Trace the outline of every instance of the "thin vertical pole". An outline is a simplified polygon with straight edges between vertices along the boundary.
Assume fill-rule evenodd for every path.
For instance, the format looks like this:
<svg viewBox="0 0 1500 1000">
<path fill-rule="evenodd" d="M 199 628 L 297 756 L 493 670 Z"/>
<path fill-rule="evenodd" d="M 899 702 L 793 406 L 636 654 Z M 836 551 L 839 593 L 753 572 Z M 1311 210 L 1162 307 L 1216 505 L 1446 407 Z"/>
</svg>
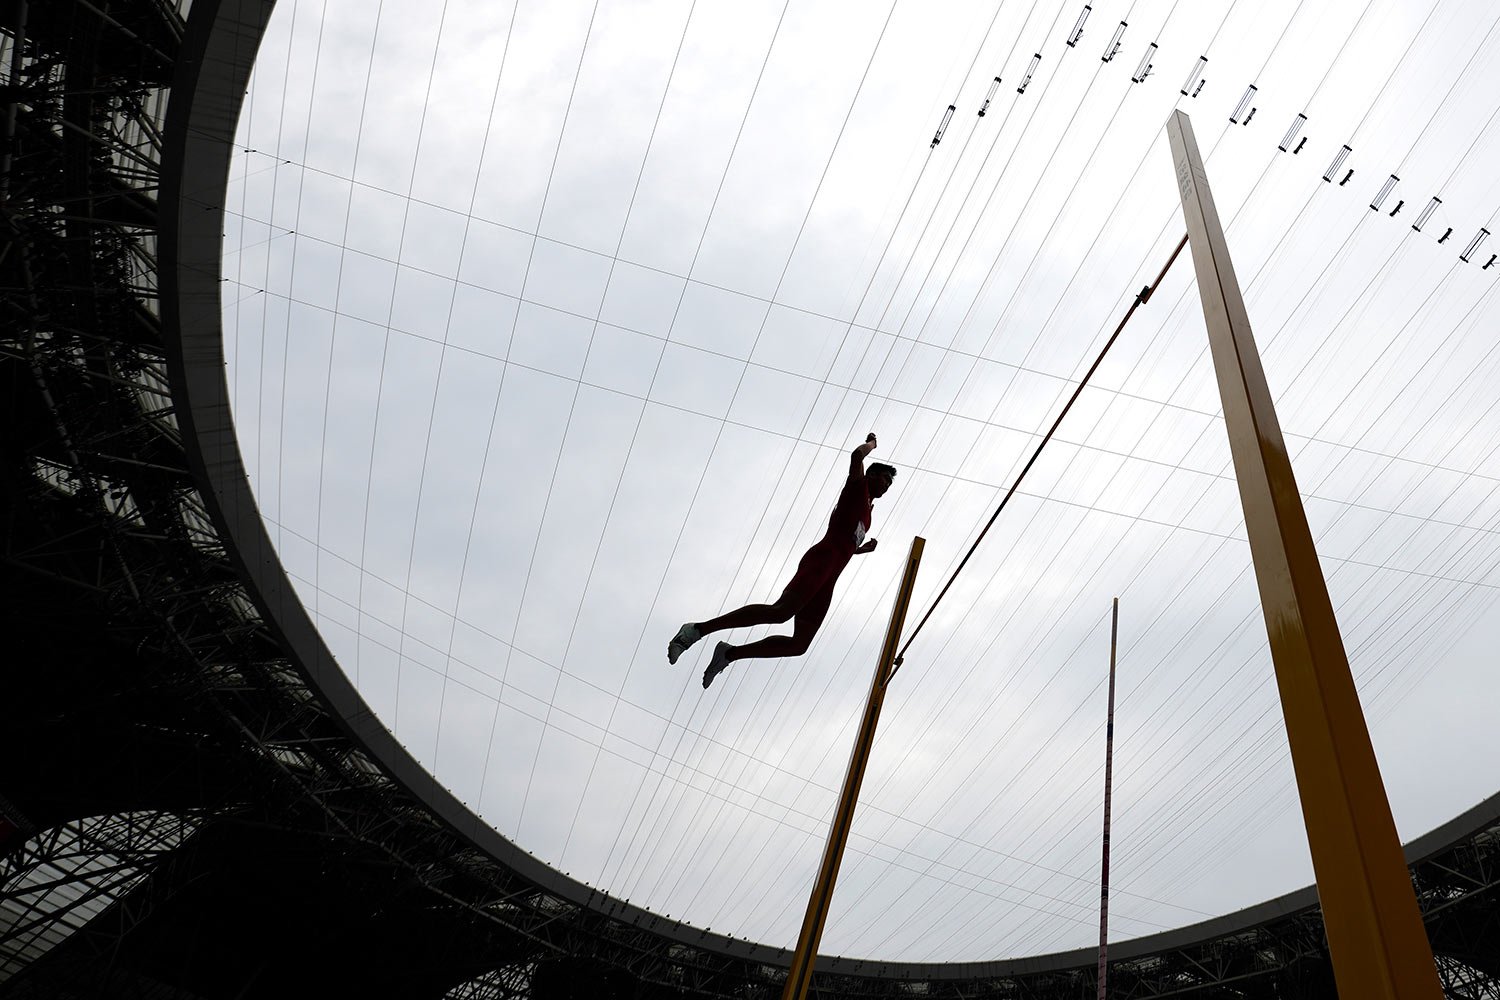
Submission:
<svg viewBox="0 0 1500 1000">
<path fill-rule="evenodd" d="M 922 537 L 914 537 L 879 657 L 818 874 L 812 889 L 808 906 L 782 996 L 784 1000 L 805 1000 L 841 860 L 852 826 L 853 814 L 870 754 L 887 683 L 890 679 L 899 641 L 925 542 Z"/>
<path fill-rule="evenodd" d="M 1349 665 L 1240 290 L 1189 118 L 1179 110 L 1170 117 L 1167 127 L 1246 526 L 1339 996 L 1362 1000 L 1441 1000 L 1442 990 Z"/>
<path fill-rule="evenodd" d="M 1112 759 L 1114 728 L 1116 664 L 1118 625 L 1118 597 L 1112 603 L 1111 637 L 1109 670 L 1102 850 L 1100 933 L 1097 980 L 1098 986 L 1098 1000 L 1106 1000 L 1107 986 L 1107 946 L 1112 778 Z"/>
</svg>

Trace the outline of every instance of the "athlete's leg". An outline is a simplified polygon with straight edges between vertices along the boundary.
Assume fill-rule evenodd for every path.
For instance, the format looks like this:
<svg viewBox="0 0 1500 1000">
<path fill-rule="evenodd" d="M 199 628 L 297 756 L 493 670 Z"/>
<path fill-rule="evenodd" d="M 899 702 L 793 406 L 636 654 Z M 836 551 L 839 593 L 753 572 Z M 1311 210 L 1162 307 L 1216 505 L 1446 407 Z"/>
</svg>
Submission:
<svg viewBox="0 0 1500 1000">
<path fill-rule="evenodd" d="M 675 664 L 682 654 L 694 645 L 704 636 L 720 630 L 766 624 L 778 624 L 789 620 L 796 614 L 802 602 L 798 594 L 789 588 L 772 604 L 754 604 L 745 606 L 705 622 L 684 624 L 668 644 L 668 662 Z"/>
<path fill-rule="evenodd" d="M 796 614 L 793 634 L 772 636 L 741 646 L 729 646 L 726 655 L 728 662 L 749 658 L 800 656 L 806 652 L 823 621 L 830 606 L 836 580 L 830 580 L 826 586 L 812 597 Z"/>
<path fill-rule="evenodd" d="M 722 630 L 766 624 L 779 624 L 787 621 L 797 614 L 797 606 L 784 595 L 773 604 L 750 604 L 707 621 L 696 623 L 696 627 L 700 635 L 706 635 Z"/>
<path fill-rule="evenodd" d="M 742 646 L 734 646 L 726 642 L 718 643 L 703 676 L 702 684 L 706 690 L 713 681 L 731 662 L 742 659 L 799 656 L 805 653 L 823 621 L 830 606 L 836 579 L 836 575 L 798 611 L 793 635 L 769 636 Z"/>
<path fill-rule="evenodd" d="M 706 635 L 720 630 L 766 624 L 778 624 L 793 618 L 801 604 L 800 597 L 789 589 L 772 604 L 754 604 L 745 606 L 705 622 L 684 624 L 668 643 L 668 662 L 675 664 L 684 653 Z"/>
<path fill-rule="evenodd" d="M 750 604 L 704 622 L 691 623 L 700 637 L 721 630 L 787 622 L 800 613 L 808 601 L 824 587 L 831 575 L 835 575 L 834 558 L 825 545 L 815 544 L 806 551 L 800 559 L 796 572 L 776 601 L 770 604 Z"/>
<path fill-rule="evenodd" d="M 827 589 L 830 598 L 833 583 L 849 558 L 830 546 L 825 541 L 811 547 L 800 559 L 796 573 L 774 603 L 748 605 L 704 622 L 684 624 L 668 645 L 668 661 L 673 663 L 703 636 L 720 630 L 766 624 L 778 624 L 797 616 L 796 633 L 804 632 L 802 621 L 810 605 Z M 737 648 L 727 643 L 719 643 L 704 676 L 705 687 L 728 665 L 728 652 Z M 790 655 L 776 651 L 749 655 L 773 656 Z M 818 623 L 826 611 L 826 599 L 822 610 L 816 613 Z M 815 621 L 807 635 L 808 642 L 818 626 Z M 794 637 L 779 637 L 789 642 L 795 642 Z"/>
</svg>

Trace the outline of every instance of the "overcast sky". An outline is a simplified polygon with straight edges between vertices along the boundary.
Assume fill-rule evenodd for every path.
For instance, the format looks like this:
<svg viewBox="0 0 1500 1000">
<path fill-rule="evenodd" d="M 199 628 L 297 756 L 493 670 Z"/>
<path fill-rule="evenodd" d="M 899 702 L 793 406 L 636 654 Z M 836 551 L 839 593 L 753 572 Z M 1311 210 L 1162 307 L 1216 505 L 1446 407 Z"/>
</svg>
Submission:
<svg viewBox="0 0 1500 1000">
<path fill-rule="evenodd" d="M 916 533 L 928 540 L 912 610 L 924 610 L 1136 292 L 1155 275 L 1183 230 L 1163 124 L 1174 106 L 1193 116 L 1403 839 L 1420 835 L 1495 791 L 1500 557 L 1500 361 L 1494 237 L 1459 259 L 1500 208 L 1499 9 L 1478 0 L 1094 3 L 1075 48 L 1068 46 L 1082 3 L 949 3 L 452 2 L 279 0 L 245 106 L 229 192 L 223 287 L 228 376 L 251 482 L 287 570 L 348 674 L 413 755 L 504 834 L 574 877 L 662 913 L 777 946 L 793 944 L 906 549 Z M 911 652 L 890 691 L 822 950 L 912 961 L 996 958 L 1082 946 L 1095 941 L 1110 597 L 1121 604 L 1111 937 L 1133 937 L 1237 909 L 1309 883 L 1312 875 L 1196 291 L 1185 255 L 1131 325 Z M 706 693 L 698 683 L 711 642 L 669 667 L 663 647 L 680 623 L 775 596 L 825 521 L 850 449 L 873 430 L 899 478 L 874 511 L 879 550 L 849 566 L 819 638 L 804 659 L 737 663 Z M 1289 151 L 1277 149 L 1299 112 L 1307 116 Z M 1344 143 L 1353 149 L 1329 183 L 1321 179 Z M 930 143 L 949 103 L 958 107 L 938 146 Z M 1123 20 L 1119 55 L 1100 59 Z"/>
</svg>

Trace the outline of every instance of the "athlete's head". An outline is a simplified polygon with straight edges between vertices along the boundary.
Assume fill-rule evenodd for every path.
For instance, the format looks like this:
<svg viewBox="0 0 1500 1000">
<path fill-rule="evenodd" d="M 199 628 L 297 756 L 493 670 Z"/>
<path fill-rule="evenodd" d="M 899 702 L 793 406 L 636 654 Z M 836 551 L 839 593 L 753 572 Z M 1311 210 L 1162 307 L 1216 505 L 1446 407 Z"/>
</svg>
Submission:
<svg viewBox="0 0 1500 1000">
<path fill-rule="evenodd" d="M 890 488 L 893 483 L 897 471 L 893 466 L 883 463 L 872 463 L 866 471 L 866 478 L 869 495 L 873 498 L 878 498 L 884 495 Z"/>
</svg>

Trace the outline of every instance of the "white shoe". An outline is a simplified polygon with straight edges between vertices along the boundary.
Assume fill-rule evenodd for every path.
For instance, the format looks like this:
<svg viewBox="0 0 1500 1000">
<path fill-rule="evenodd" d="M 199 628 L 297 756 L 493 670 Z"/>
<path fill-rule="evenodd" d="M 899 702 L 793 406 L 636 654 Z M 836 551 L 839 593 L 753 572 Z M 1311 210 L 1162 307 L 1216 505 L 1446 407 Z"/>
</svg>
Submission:
<svg viewBox="0 0 1500 1000">
<path fill-rule="evenodd" d="M 731 644 L 725 642 L 719 642 L 715 648 L 714 652 L 709 664 L 704 673 L 702 683 L 704 689 L 708 688 L 716 677 L 729 666 L 728 653 Z"/>
<path fill-rule="evenodd" d="M 682 626 L 668 645 L 667 652 L 669 663 L 675 664 L 680 656 L 703 637 L 694 623 L 687 623 Z"/>
</svg>

